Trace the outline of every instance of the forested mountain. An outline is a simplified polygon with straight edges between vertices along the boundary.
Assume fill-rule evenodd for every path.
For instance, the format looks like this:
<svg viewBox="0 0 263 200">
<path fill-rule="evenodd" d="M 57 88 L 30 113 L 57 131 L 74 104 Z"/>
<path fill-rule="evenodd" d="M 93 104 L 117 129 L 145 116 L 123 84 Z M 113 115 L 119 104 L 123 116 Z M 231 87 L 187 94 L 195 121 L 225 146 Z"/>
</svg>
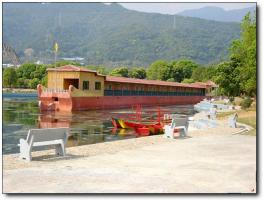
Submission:
<svg viewBox="0 0 263 200">
<path fill-rule="evenodd" d="M 190 59 L 203 64 L 220 61 L 227 58 L 228 48 L 232 40 L 240 37 L 240 23 L 232 23 L 218 22 L 176 15 L 169 15 L 150 13 L 146 13 L 128 10 L 117 4 L 107 5 L 100 3 L 3 3 L 3 41 L 13 47 L 19 56 L 23 57 L 25 53 L 25 49 L 30 50 L 31 59 L 35 58 L 41 59 L 53 57 L 52 52 L 54 42 L 58 41 L 59 47 L 59 57 L 84 57 L 86 64 L 123 65 L 129 66 L 133 65 L 142 66 L 146 66 L 158 59 L 172 60 L 177 59 Z"/>
<path fill-rule="evenodd" d="M 249 12 L 253 13 L 255 11 L 256 7 L 251 7 L 242 9 L 228 10 L 228 11 L 223 9 L 219 7 L 215 7 L 210 6 L 206 7 L 205 7 L 198 9 L 185 10 L 185 11 L 178 13 L 178 15 L 186 16 L 191 17 L 195 17 L 204 19 L 211 20 L 226 22 L 241 22 L 244 16 Z"/>
</svg>

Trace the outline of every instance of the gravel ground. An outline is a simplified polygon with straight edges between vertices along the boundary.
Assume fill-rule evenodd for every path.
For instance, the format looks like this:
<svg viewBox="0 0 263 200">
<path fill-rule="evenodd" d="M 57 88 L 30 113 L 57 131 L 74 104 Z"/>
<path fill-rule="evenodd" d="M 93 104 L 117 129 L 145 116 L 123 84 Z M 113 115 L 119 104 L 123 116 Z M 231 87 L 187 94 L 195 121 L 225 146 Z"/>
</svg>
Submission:
<svg viewBox="0 0 263 200">
<path fill-rule="evenodd" d="M 220 121 L 220 125 L 216 128 L 208 128 L 204 130 L 189 129 L 189 138 L 172 140 L 163 138 L 162 135 L 145 137 L 67 148 L 68 157 L 64 158 L 53 157 L 54 150 L 35 152 L 33 154 L 33 162 L 27 162 L 18 160 L 18 154 L 8 155 L 3 156 L 3 193 L 10 193 L 126 193 L 237 193 L 254 193 L 256 190 L 256 137 L 236 134 L 240 129 L 227 128 L 226 121 Z"/>
</svg>

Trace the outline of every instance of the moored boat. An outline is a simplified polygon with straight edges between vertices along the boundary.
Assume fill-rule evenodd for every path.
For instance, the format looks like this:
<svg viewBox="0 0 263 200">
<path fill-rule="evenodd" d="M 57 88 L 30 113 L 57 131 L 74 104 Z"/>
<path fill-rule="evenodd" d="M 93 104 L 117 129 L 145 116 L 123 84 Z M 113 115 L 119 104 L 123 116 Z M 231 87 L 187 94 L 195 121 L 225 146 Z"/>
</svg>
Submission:
<svg viewBox="0 0 263 200">
<path fill-rule="evenodd" d="M 112 116 L 111 121 L 112 123 L 115 128 L 122 128 L 117 118 L 113 118 Z"/>
<path fill-rule="evenodd" d="M 135 128 L 135 132 L 136 132 L 138 136 L 146 136 L 150 135 L 150 129 L 147 127 L 141 127 L 139 128 Z"/>
<path fill-rule="evenodd" d="M 163 124 L 159 123 L 161 122 L 161 113 L 160 108 L 159 106 L 157 111 L 158 115 L 158 118 L 159 119 L 150 121 L 148 120 L 142 120 L 142 109 L 141 105 L 137 105 L 132 109 L 136 110 L 126 118 L 122 118 L 112 117 L 112 122 L 115 128 L 116 127 L 118 123 L 120 127 L 123 128 L 128 128 L 133 129 L 137 132 L 135 133 L 141 133 L 147 135 L 148 133 L 155 134 L 162 133 L 163 131 Z"/>
<path fill-rule="evenodd" d="M 153 80 L 148 80 L 129 78 L 108 76 L 100 74 L 95 71 L 70 65 L 66 65 L 58 68 L 51 68 L 47 69 L 48 75 L 47 88 L 41 85 L 38 85 L 37 90 L 38 92 L 39 104 L 41 111 L 71 111 L 80 110 L 126 108 L 136 104 L 140 104 L 144 106 L 173 105 L 179 105 L 194 104 L 199 102 L 206 97 L 207 86 L 203 84 L 192 83 L 192 84 L 181 83 Z"/>
</svg>

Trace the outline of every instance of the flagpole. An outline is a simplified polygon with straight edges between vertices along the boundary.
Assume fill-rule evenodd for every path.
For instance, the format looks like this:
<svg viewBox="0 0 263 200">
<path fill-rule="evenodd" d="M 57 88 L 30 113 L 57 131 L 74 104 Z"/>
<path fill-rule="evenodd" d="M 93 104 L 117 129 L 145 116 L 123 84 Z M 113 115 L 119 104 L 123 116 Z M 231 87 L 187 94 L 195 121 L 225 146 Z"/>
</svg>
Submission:
<svg viewBox="0 0 263 200">
<path fill-rule="evenodd" d="M 59 43 L 55 42 L 54 47 L 54 53 L 55 59 L 54 57 L 55 61 L 55 69 L 56 67 L 57 56 L 58 48 L 58 44 Z M 56 91 L 57 89 L 57 72 L 56 70 L 56 74 L 55 79 L 56 77 L 55 85 Z"/>
<path fill-rule="evenodd" d="M 55 56 L 55 70 L 56 68 L 56 62 L 57 56 L 57 52 L 56 51 L 54 52 Z M 57 70 L 56 72 L 56 76 L 55 79 L 56 77 L 55 87 L 57 91 Z"/>
</svg>

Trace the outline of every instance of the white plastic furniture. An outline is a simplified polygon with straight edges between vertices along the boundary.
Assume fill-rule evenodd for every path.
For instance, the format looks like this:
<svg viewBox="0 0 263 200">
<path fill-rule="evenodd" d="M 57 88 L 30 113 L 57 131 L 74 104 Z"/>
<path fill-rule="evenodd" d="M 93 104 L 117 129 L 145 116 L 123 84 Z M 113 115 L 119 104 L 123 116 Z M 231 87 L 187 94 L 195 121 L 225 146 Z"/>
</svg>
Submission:
<svg viewBox="0 0 263 200">
<path fill-rule="evenodd" d="M 29 130 L 26 140 L 22 139 L 20 139 L 20 144 L 17 145 L 20 146 L 20 158 L 29 161 L 33 160 L 32 159 L 31 152 L 33 147 L 42 146 L 47 146 L 54 145 L 56 150 L 56 155 L 58 155 L 65 156 L 66 154 L 65 146 L 67 141 L 69 130 L 68 128 L 49 128 L 45 129 L 33 129 Z"/>
<path fill-rule="evenodd" d="M 165 125 L 164 128 L 164 137 L 167 138 L 175 138 L 174 133 L 175 129 L 179 129 L 180 133 L 180 136 L 186 136 L 188 128 L 188 119 L 187 117 L 185 118 L 176 118 L 172 119 L 172 121 L 171 125 Z"/>
<path fill-rule="evenodd" d="M 238 127 L 237 126 L 236 122 L 237 124 L 237 120 L 238 116 L 236 112 L 235 114 L 230 116 L 228 119 L 229 127 L 234 128 Z"/>
<path fill-rule="evenodd" d="M 210 119 L 215 120 L 216 120 L 216 111 L 217 113 L 216 108 L 210 108 L 209 113 Z"/>
</svg>

